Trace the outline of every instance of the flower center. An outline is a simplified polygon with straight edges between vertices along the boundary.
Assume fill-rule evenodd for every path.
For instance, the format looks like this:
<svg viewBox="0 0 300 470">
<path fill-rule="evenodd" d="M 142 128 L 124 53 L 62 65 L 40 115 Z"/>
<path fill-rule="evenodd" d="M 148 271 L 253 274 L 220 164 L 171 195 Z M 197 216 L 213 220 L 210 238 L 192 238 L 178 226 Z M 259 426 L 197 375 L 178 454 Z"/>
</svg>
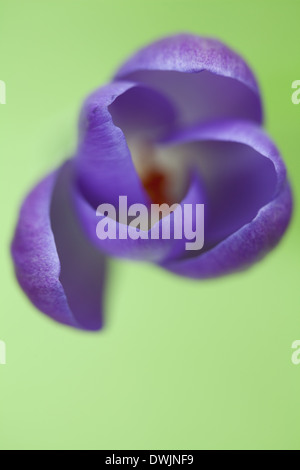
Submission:
<svg viewBox="0 0 300 470">
<path fill-rule="evenodd" d="M 143 185 L 153 203 L 158 204 L 168 203 L 170 206 L 172 202 L 168 200 L 168 190 L 167 192 L 168 184 L 168 180 L 167 175 L 155 168 L 154 168 L 146 174 L 142 180 Z"/>
<path fill-rule="evenodd" d="M 132 138 L 127 141 L 132 157 L 133 162 L 142 182 L 143 186 L 154 204 L 161 204 L 165 203 L 169 205 L 180 202 L 184 196 L 187 186 L 187 170 L 183 156 L 167 149 L 153 144 L 153 143 Z"/>
</svg>

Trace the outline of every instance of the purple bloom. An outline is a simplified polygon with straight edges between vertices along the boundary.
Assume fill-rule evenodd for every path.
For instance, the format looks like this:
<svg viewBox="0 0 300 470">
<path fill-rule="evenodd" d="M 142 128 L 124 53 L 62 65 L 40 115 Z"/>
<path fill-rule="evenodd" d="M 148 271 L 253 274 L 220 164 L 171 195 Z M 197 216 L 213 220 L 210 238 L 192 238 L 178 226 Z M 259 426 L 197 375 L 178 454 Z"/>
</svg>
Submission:
<svg viewBox="0 0 300 470">
<path fill-rule="evenodd" d="M 122 66 L 111 83 L 98 89 L 87 98 L 81 111 L 78 147 L 75 155 L 37 185 L 23 203 L 12 247 L 17 278 L 22 288 L 36 307 L 57 321 L 77 328 L 96 330 L 102 327 L 102 304 L 107 255 L 150 261 L 177 274 L 199 279 L 219 276 L 243 269 L 260 259 L 280 240 L 288 225 L 292 210 L 292 198 L 284 164 L 276 147 L 261 129 L 262 111 L 260 95 L 256 79 L 242 58 L 218 41 L 185 34 L 160 40 L 139 51 Z M 127 196 L 128 204 L 142 203 L 147 207 L 154 203 L 204 204 L 205 208 L 205 241 L 202 249 L 190 252 L 185 249 L 186 238 L 152 239 L 152 226 L 147 228 L 148 237 L 135 239 L 99 239 L 96 234 L 98 205 L 106 203 L 118 207 L 119 196 Z M 119 235 L 124 229 L 124 224 L 117 220 L 110 220 Z M 173 211 L 169 216 L 174 222 L 175 216 Z M 162 219 L 157 223 L 161 229 Z"/>
</svg>

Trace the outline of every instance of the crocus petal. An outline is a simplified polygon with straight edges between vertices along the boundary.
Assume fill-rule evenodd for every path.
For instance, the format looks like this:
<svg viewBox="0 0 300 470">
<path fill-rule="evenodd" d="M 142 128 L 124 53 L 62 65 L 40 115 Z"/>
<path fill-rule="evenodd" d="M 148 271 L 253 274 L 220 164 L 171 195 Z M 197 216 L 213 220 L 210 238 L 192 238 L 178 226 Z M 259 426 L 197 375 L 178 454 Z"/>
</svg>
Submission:
<svg viewBox="0 0 300 470">
<path fill-rule="evenodd" d="M 216 121 L 180 131 L 165 139 L 164 144 L 170 155 L 176 152 L 201 172 L 202 179 L 206 186 L 207 200 L 205 215 L 206 232 L 205 237 L 205 248 L 211 247 L 234 232 L 253 219 L 260 208 L 272 200 L 278 193 L 286 177 L 286 169 L 278 151 L 272 142 L 259 127 L 248 122 L 225 120 L 227 121 Z"/>
<path fill-rule="evenodd" d="M 267 205 L 262 208 L 252 222 L 246 225 L 210 250 L 193 258 L 179 260 L 163 264 L 161 266 L 176 274 L 197 279 L 202 279 L 215 277 L 223 275 L 246 268 L 263 257 L 277 244 L 284 233 L 289 223 L 292 211 L 292 196 L 289 184 L 287 182 L 277 197 Z"/>
<path fill-rule="evenodd" d="M 132 160 L 132 157 L 124 133 L 139 134 L 143 137 L 156 138 L 163 133 L 171 131 L 174 118 L 174 110 L 165 98 L 159 93 L 144 86 L 137 86 L 132 83 L 122 82 L 108 85 L 101 88 L 88 97 L 83 106 L 80 119 L 80 137 L 76 157 L 76 161 L 78 180 L 81 188 L 88 200 L 96 207 L 103 201 L 117 206 L 119 195 L 127 195 L 129 204 L 138 203 L 149 204 L 149 198 L 143 187 Z M 125 125 L 124 132 L 119 126 Z"/>
<path fill-rule="evenodd" d="M 192 210 L 192 219 L 190 222 L 193 231 L 195 226 L 195 205 L 204 203 L 204 194 L 202 185 L 196 172 L 191 179 L 189 188 L 184 198 L 175 210 L 170 215 L 166 216 L 154 225 L 149 230 L 144 232 L 148 238 L 142 238 L 134 239 L 134 235 L 136 230 L 129 226 L 110 219 L 110 223 L 113 228 L 114 238 L 109 237 L 104 239 L 99 239 L 96 232 L 97 226 L 100 220 L 96 213 L 96 211 L 78 188 L 73 188 L 74 200 L 82 227 L 84 227 L 86 234 L 93 245 L 109 255 L 125 258 L 155 262 L 159 262 L 176 258 L 182 255 L 185 249 L 185 243 L 190 240 L 187 239 L 183 230 L 183 237 L 177 239 L 174 234 L 178 227 L 183 227 L 183 219 L 184 215 L 183 206 L 190 203 Z M 170 225 L 170 236 L 164 239 L 162 236 L 162 228 L 164 224 Z M 159 234 L 159 238 L 154 238 L 154 233 Z M 115 206 L 118 210 L 119 205 Z"/>
<path fill-rule="evenodd" d="M 140 50 L 121 66 L 115 76 L 117 80 L 127 80 L 146 84 L 162 92 L 177 104 L 180 114 L 182 124 L 225 117 L 250 119 L 258 123 L 262 123 L 262 109 L 259 89 L 255 78 L 250 69 L 242 58 L 218 40 L 187 34 L 182 34 L 161 39 Z"/>
<path fill-rule="evenodd" d="M 266 136 L 260 128 L 248 122 L 234 121 L 221 121 L 198 126 L 166 139 L 165 145 L 181 145 L 193 142 L 207 143 L 216 142 L 243 144 L 249 149 L 258 153 L 264 159 L 272 164 L 274 170 L 275 180 L 270 172 L 269 166 L 256 166 L 257 170 L 266 173 L 258 176 L 257 182 L 261 184 L 255 187 L 255 204 L 259 201 L 256 196 L 262 197 L 261 202 L 266 201 L 257 211 L 253 219 L 246 222 L 237 230 L 227 236 L 214 247 L 210 247 L 212 232 L 205 233 L 205 239 L 208 234 L 208 240 L 205 245 L 205 250 L 197 254 L 193 253 L 193 258 L 188 252 L 181 260 L 164 263 L 164 267 L 179 274 L 198 278 L 202 278 L 220 275 L 236 270 L 244 268 L 258 259 L 275 246 L 282 236 L 288 225 L 292 211 L 292 195 L 286 176 L 286 169 L 277 149 L 270 139 Z M 210 214 L 209 200 L 206 210 Z M 264 200 L 269 193 L 269 201 Z M 221 218 L 221 225 L 225 222 Z M 234 210 L 234 205 L 229 209 Z"/>
<path fill-rule="evenodd" d="M 103 255 L 88 244 L 79 227 L 73 215 L 70 203 L 71 165 L 69 162 L 59 170 L 52 173 L 37 185 L 27 197 L 23 203 L 12 246 L 12 255 L 14 260 L 16 273 L 19 283 L 34 305 L 43 312 L 58 322 L 78 328 L 90 330 L 96 330 L 102 327 L 102 292 L 104 280 L 105 260 Z"/>
</svg>

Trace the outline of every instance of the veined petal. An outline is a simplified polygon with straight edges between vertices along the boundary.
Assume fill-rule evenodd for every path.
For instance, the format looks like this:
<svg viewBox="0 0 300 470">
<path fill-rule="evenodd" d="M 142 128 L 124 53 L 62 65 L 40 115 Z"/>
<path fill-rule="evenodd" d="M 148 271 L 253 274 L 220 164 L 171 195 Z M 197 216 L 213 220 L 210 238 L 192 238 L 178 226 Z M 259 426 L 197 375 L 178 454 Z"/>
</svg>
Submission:
<svg viewBox="0 0 300 470">
<path fill-rule="evenodd" d="M 215 202 L 209 195 L 206 207 L 205 243 L 203 252 L 191 254 L 187 253 L 180 260 L 163 263 L 164 267 L 179 274 L 197 278 L 213 277 L 244 268 L 259 259 L 278 243 L 289 223 L 292 211 L 292 196 L 290 187 L 286 177 L 286 168 L 275 145 L 259 127 L 248 122 L 226 120 L 195 127 L 169 137 L 164 143 L 167 147 L 171 145 L 188 155 L 190 144 L 192 150 L 194 163 L 199 158 L 200 164 L 199 171 L 204 168 L 208 175 L 221 173 L 222 178 L 215 181 L 228 180 L 228 184 L 220 187 L 215 184 L 211 186 L 217 195 Z"/>
<path fill-rule="evenodd" d="M 165 140 L 162 148 L 167 148 L 170 157 L 175 153 L 185 160 L 187 165 L 191 165 L 200 172 L 206 191 L 205 225 L 206 229 L 205 238 L 205 249 L 210 248 L 215 245 L 253 219 L 261 208 L 275 198 L 286 179 L 286 169 L 278 151 L 273 143 L 259 127 L 248 122 L 225 120 L 227 121 L 216 121 L 196 126 L 174 134 Z"/>
<path fill-rule="evenodd" d="M 240 118 L 252 120 L 258 123 L 262 123 L 262 108 L 258 84 L 251 70 L 243 59 L 224 44 L 215 39 L 196 36 L 189 34 L 180 34 L 159 40 L 140 50 L 125 62 L 117 72 L 115 76 L 117 80 L 127 80 L 146 84 L 162 92 L 172 100 L 177 105 L 181 118 L 181 124 L 185 125 L 210 119 L 225 118 Z"/>
<path fill-rule="evenodd" d="M 102 327 L 102 293 L 105 276 L 105 259 L 103 254 L 93 248 L 84 237 L 73 214 L 70 202 L 70 184 L 72 184 L 71 163 L 67 162 L 61 169 L 52 173 L 39 183 L 25 199 L 20 214 L 12 246 L 12 255 L 14 260 L 16 274 L 19 282 L 24 291 L 35 306 L 53 319 L 61 323 L 81 329 L 96 330 Z"/>
<path fill-rule="evenodd" d="M 95 208 L 103 201 L 116 206 L 120 195 L 127 196 L 129 204 L 138 203 L 149 204 L 149 198 L 143 187 L 134 165 L 126 138 L 131 136 L 154 140 L 166 133 L 171 131 L 175 116 L 174 110 L 170 103 L 158 92 L 147 87 L 126 82 L 120 82 L 107 85 L 99 89 L 87 98 L 83 106 L 80 119 L 80 137 L 76 157 L 76 168 L 79 185 L 85 196 Z"/>
<path fill-rule="evenodd" d="M 202 279 L 215 277 L 227 274 L 244 269 L 265 256 L 271 249 L 275 247 L 283 235 L 289 223 L 292 211 L 292 196 L 289 184 L 286 182 L 279 195 L 272 201 L 261 209 L 253 221 L 243 227 L 210 250 L 193 258 L 179 260 L 161 264 L 161 266 L 176 274 L 197 279 Z"/>
</svg>

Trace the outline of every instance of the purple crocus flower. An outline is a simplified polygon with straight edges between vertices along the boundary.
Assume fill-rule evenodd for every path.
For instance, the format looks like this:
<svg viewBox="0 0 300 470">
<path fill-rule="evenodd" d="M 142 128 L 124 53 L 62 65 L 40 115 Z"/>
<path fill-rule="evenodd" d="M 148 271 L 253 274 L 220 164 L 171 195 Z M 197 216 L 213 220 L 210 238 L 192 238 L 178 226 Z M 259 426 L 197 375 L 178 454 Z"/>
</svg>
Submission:
<svg viewBox="0 0 300 470">
<path fill-rule="evenodd" d="M 81 110 L 79 140 L 75 156 L 40 182 L 24 200 L 12 246 L 12 254 L 19 283 L 34 305 L 43 312 L 59 322 L 82 329 L 96 330 L 102 327 L 102 302 L 105 280 L 107 255 L 148 261 L 179 275 L 200 279 L 224 275 L 247 267 L 261 258 L 280 240 L 288 225 L 292 210 L 292 197 L 285 166 L 277 149 L 261 128 L 262 110 L 260 95 L 255 77 L 242 58 L 217 40 L 185 34 L 165 38 L 142 49 L 121 66 L 111 83 L 98 89 L 87 98 Z M 128 204 L 140 203 L 148 206 L 153 203 L 205 204 L 205 241 L 202 250 L 185 251 L 184 239 L 154 239 L 150 237 L 135 239 L 99 239 L 96 234 L 98 204 L 106 203 L 118 206 L 119 195 L 127 196 Z M 112 221 L 118 234 L 125 228 L 119 219 Z"/>
</svg>

